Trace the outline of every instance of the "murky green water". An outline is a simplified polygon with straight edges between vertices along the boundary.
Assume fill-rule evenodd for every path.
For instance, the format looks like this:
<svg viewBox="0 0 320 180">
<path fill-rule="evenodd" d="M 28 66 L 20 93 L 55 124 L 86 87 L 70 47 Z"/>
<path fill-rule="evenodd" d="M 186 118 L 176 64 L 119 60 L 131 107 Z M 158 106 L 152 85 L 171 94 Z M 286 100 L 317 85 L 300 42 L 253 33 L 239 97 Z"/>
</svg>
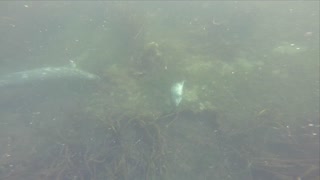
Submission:
<svg viewBox="0 0 320 180">
<path fill-rule="evenodd" d="M 292 179 L 319 180 L 319 1 L 285 1 L 277 2 L 255 1 L 238 2 L 232 1 L 179 2 L 175 1 L 160 2 L 62 1 L 55 2 L 25 1 L 14 2 L 4 1 L 0 3 L 0 179 L 9 180 L 209 180 L 283 180 Z M 182 100 L 176 103 L 171 91 L 173 84 L 185 82 L 176 95 L 182 94 Z M 20 73 L 30 71 L 43 77 L 31 79 L 30 74 Z M 70 61 L 76 63 L 77 72 L 70 68 Z M 50 72 L 46 67 L 60 70 Z M 7 87 L 9 81 L 16 86 Z M 100 77 L 92 80 L 93 75 Z"/>
</svg>

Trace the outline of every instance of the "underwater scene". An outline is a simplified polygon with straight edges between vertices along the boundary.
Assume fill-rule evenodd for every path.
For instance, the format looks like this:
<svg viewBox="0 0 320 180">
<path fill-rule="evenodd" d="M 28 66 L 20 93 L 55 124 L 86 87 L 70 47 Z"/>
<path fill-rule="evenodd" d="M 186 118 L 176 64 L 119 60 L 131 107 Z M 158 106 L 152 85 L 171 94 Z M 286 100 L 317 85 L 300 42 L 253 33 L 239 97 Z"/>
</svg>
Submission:
<svg viewBox="0 0 320 180">
<path fill-rule="evenodd" d="M 0 180 L 319 180 L 319 92 L 319 1 L 22 1 L 0 1 Z"/>
</svg>

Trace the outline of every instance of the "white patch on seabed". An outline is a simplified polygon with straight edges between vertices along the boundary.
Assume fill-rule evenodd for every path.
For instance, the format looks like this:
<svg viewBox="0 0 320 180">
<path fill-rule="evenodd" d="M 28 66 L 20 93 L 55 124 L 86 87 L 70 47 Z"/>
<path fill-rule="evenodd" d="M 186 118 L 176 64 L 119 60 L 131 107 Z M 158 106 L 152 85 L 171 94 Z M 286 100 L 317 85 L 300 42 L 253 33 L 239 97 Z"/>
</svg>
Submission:
<svg viewBox="0 0 320 180">
<path fill-rule="evenodd" d="M 176 106 L 178 106 L 180 103 L 182 99 L 183 92 L 184 82 L 186 81 L 182 81 L 174 84 L 173 85 L 171 88 L 171 92 L 172 98 Z"/>
</svg>

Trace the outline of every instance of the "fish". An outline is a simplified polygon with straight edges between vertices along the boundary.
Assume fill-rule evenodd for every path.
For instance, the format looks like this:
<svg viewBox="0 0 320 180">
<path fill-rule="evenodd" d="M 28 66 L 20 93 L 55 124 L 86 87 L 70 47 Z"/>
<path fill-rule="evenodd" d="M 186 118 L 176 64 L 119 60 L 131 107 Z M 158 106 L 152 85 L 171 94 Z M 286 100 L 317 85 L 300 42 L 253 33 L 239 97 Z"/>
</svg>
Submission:
<svg viewBox="0 0 320 180">
<path fill-rule="evenodd" d="M 82 70 L 76 67 L 76 65 L 74 61 L 70 61 L 70 65 L 66 66 L 58 67 L 45 67 L 36 69 L 17 72 L 12 73 L 5 75 L 0 78 L 0 88 L 7 87 L 19 87 L 24 85 L 39 84 L 46 82 L 57 81 L 63 81 L 72 80 L 70 81 L 79 80 L 96 80 L 100 79 L 100 77 L 96 75 Z"/>
<path fill-rule="evenodd" d="M 185 81 L 184 80 L 173 84 L 171 88 L 171 93 L 172 99 L 175 105 L 178 106 L 180 103 L 182 99 L 184 85 Z"/>
</svg>

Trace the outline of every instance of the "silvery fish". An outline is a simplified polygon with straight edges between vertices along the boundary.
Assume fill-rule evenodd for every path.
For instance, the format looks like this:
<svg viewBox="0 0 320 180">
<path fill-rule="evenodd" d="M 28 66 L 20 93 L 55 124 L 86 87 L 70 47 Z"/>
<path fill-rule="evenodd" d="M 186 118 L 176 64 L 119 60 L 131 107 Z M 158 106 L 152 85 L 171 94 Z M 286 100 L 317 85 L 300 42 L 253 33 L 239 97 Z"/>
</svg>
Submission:
<svg viewBox="0 0 320 180">
<path fill-rule="evenodd" d="M 180 103 L 182 99 L 183 92 L 184 82 L 186 81 L 180 81 L 182 82 L 178 82 L 172 85 L 171 90 L 172 99 L 176 106 L 178 106 Z"/>
<path fill-rule="evenodd" d="M 58 67 L 47 67 L 36 69 L 18 72 L 12 73 L 4 76 L 0 78 L 0 88 L 3 87 L 12 87 L 31 84 L 38 83 L 54 81 L 77 80 L 95 80 L 99 79 L 99 77 L 93 74 L 84 71 L 77 68 L 75 63 L 72 61 L 69 62 L 72 63 L 68 66 Z"/>
</svg>

